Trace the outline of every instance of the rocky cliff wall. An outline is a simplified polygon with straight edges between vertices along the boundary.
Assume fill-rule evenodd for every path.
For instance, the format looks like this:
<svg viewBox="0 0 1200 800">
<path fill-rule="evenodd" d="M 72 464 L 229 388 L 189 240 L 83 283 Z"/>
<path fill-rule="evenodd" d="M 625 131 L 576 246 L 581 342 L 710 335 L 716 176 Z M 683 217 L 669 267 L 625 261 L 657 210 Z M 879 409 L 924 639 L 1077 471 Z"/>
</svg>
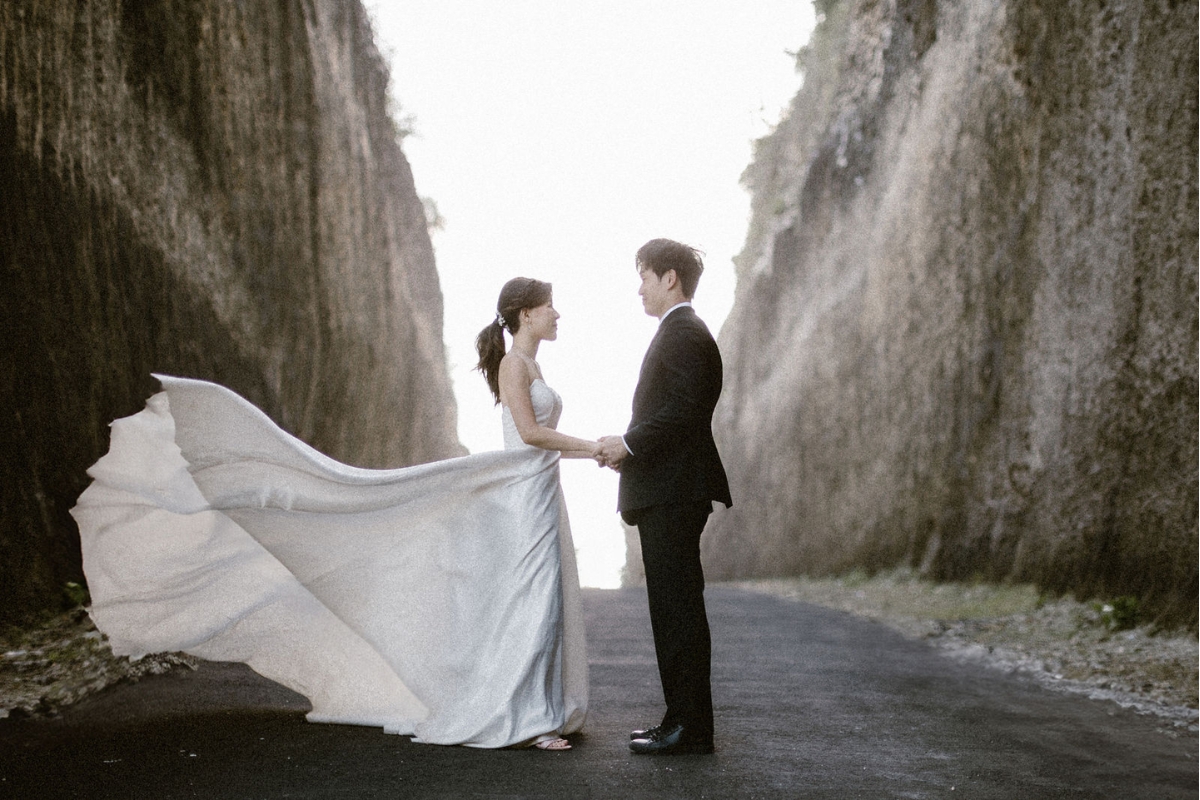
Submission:
<svg viewBox="0 0 1200 800">
<path fill-rule="evenodd" d="M 0 356 L 0 450 L 0 617 L 10 618 L 53 602 L 64 581 L 80 578 L 77 534 L 67 512 L 86 483 L 85 469 L 107 449 L 107 422 L 136 411 L 156 388 L 151 371 L 216 380 L 247 396 L 289 431 L 336 458 L 364 466 L 396 466 L 458 454 L 455 407 L 442 344 L 442 302 L 424 213 L 386 105 L 388 74 L 359 3 L 316 0 L 232 4 L 215 0 L 97 0 L 88 4 L 21 1 L 0 3 L 0 317 L 5 339 Z"/>
<path fill-rule="evenodd" d="M 703 550 L 711 577 L 834 572 L 910 565 L 937 579 L 1033 580 L 1048 590 L 1086 597 L 1137 596 L 1148 615 L 1195 625 L 1197 601 L 1197 3 L 1177 0 L 818 0 L 824 17 L 802 59 L 806 83 L 778 128 L 761 142 L 744 178 L 753 196 L 751 231 L 739 259 L 736 304 L 720 335 L 728 376 L 715 428 L 734 483 L 735 509 L 713 520 Z"/>
</svg>

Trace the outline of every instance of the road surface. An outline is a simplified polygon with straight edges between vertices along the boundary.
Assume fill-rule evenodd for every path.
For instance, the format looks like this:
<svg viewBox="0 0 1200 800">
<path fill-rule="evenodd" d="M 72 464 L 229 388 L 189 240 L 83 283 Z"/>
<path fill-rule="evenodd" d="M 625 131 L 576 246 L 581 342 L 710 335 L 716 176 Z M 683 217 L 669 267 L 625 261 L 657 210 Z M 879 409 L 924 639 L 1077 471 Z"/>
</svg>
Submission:
<svg viewBox="0 0 1200 800">
<path fill-rule="evenodd" d="M 589 720 L 571 752 L 493 751 L 421 745 L 376 729 L 305 723 L 305 699 L 259 677 L 241 665 L 215 664 L 108 689 L 49 720 L 0 720 L 0 797 L 29 798 L 590 798 L 984 798 L 1032 800 L 1043 798 L 1197 798 L 1197 736 L 1106 702 L 1048 691 L 1030 680 L 952 661 L 924 643 L 911 641 L 879 624 L 823 608 L 717 586 L 707 592 L 714 640 L 714 693 L 717 753 L 710 756 L 644 757 L 627 752 L 628 730 L 657 722 L 662 710 L 643 590 L 585 590 L 592 690 Z"/>
</svg>

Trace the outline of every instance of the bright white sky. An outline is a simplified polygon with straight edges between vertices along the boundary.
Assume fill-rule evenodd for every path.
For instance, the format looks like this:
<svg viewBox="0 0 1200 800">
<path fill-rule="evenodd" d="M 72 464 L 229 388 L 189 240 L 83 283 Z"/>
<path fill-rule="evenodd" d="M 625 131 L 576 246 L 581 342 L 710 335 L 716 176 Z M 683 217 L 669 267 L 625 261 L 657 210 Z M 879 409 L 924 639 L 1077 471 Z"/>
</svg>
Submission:
<svg viewBox="0 0 1200 800">
<path fill-rule="evenodd" d="M 791 55 L 806 42 L 815 20 L 808 0 L 508 0 L 367 0 L 381 50 L 392 66 L 392 94 L 417 132 L 403 141 L 420 196 L 433 198 L 446 225 L 432 235 L 445 305 L 445 334 L 458 406 L 460 440 L 473 452 L 501 448 L 500 417 L 481 376 L 475 371 L 474 335 L 493 319 L 498 292 L 506 280 L 519 275 L 550 281 L 561 317 L 557 341 L 543 343 L 538 358 L 547 381 L 565 398 L 560 430 L 586 439 L 624 431 L 641 358 L 658 322 L 641 309 L 633 254 L 647 240 L 665 235 L 706 251 L 706 268 L 694 305 L 716 335 L 731 306 L 735 284 L 732 259 L 743 247 L 750 202 L 738 179 L 750 160 L 753 140 L 767 134 L 801 84 Z M 563 461 L 562 475 L 584 586 L 617 587 L 625 553 L 623 531 L 615 512 L 617 475 L 588 461 Z"/>
</svg>

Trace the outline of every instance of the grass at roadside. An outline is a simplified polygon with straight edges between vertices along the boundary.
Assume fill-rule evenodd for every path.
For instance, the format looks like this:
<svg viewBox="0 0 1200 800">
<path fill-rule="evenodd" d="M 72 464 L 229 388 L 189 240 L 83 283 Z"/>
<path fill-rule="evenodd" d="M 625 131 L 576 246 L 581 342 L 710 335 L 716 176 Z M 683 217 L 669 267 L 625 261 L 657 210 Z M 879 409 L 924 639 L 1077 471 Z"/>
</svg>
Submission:
<svg viewBox="0 0 1200 800">
<path fill-rule="evenodd" d="M 748 588 L 840 609 L 879 620 L 948 621 L 992 618 L 1036 611 L 1045 602 L 1036 588 L 1028 584 L 999 586 L 980 583 L 937 583 L 920 578 L 907 569 L 871 575 L 858 571 L 839 577 L 814 578 L 806 577 L 769 579 L 741 582 Z"/>
</svg>

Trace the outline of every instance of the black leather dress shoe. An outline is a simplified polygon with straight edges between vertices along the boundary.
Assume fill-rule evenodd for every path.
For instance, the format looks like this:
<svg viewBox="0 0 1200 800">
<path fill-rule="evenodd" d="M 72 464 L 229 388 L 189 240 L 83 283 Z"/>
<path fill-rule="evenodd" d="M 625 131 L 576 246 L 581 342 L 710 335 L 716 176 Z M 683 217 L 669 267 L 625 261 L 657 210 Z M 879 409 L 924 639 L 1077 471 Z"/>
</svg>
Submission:
<svg viewBox="0 0 1200 800">
<path fill-rule="evenodd" d="M 661 728 L 646 738 L 633 739 L 629 745 L 631 751 L 636 754 L 657 755 L 707 754 L 715 752 L 711 735 L 703 735 L 691 734 L 681 725 L 676 724 L 667 728 Z"/>
<path fill-rule="evenodd" d="M 630 740 L 650 738 L 654 734 L 662 728 L 661 724 L 647 729 L 640 729 L 632 731 L 630 735 Z"/>
</svg>

